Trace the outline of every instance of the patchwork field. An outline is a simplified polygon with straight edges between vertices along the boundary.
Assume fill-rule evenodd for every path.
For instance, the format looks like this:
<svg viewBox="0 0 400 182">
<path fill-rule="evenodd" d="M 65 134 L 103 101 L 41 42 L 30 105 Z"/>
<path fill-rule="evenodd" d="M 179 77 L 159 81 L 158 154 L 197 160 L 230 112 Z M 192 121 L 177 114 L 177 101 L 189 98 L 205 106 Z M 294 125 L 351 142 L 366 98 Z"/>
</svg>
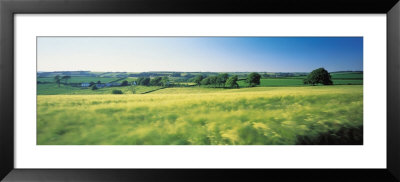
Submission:
<svg viewBox="0 0 400 182">
<path fill-rule="evenodd" d="M 92 90 L 89 88 L 74 87 L 66 85 L 60 85 L 60 87 L 59 88 L 57 84 L 37 84 L 37 95 L 92 95 L 107 94 L 111 94 L 113 89 L 114 90 L 120 90 L 125 94 L 132 94 L 132 87 L 128 86 L 120 87 L 107 87 L 96 90 Z M 135 89 L 135 93 L 139 94 L 154 90 L 161 88 L 162 87 L 154 86 L 135 86 L 134 91 Z"/>
<path fill-rule="evenodd" d="M 87 82 L 85 83 L 94 82 L 100 81 L 102 83 L 106 83 L 114 81 L 118 79 L 118 78 L 100 77 L 78 77 L 74 76 L 76 77 L 72 77 L 67 81 L 70 83 L 80 83 Z M 44 82 L 54 82 L 54 77 L 39 77 L 38 76 L 37 81 Z"/>
<path fill-rule="evenodd" d="M 232 89 L 204 88 L 200 87 L 165 88 L 146 94 L 129 94 L 117 95 L 105 94 L 112 90 L 101 89 L 96 91 L 86 89 L 90 95 L 39 95 L 39 90 L 53 90 L 57 89 L 38 89 L 37 104 L 37 144 L 42 145 L 174 145 L 182 144 L 201 145 L 239 145 L 326 144 L 362 144 L 363 110 L 363 85 L 333 85 L 332 86 L 280 87 L 263 87 Z M 104 95 L 94 95 L 97 91 Z M 75 93 L 68 90 L 66 94 Z M 75 92 L 82 94 L 82 90 Z M 59 90 L 56 94 L 63 94 Z M 53 84 L 40 84 L 44 86 Z"/>
</svg>

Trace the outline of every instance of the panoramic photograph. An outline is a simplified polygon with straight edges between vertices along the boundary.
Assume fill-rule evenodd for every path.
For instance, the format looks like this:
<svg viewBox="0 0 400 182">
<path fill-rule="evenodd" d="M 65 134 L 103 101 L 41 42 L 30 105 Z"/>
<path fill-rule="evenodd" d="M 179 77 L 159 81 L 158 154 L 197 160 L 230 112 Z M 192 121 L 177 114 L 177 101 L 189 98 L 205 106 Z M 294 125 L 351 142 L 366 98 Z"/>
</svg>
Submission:
<svg viewBox="0 0 400 182">
<path fill-rule="evenodd" d="M 363 145 L 363 37 L 64 37 L 37 37 L 37 116 L 36 141 L 37 145 Z"/>
</svg>

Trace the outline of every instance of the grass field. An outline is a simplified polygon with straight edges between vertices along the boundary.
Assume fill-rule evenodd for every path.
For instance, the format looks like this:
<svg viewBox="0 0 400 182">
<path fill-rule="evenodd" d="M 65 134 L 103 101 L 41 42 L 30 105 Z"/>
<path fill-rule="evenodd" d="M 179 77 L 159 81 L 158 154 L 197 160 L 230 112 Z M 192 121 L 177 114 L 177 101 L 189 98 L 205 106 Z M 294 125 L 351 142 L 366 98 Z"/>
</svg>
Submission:
<svg viewBox="0 0 400 182">
<path fill-rule="evenodd" d="M 303 81 L 302 79 L 297 79 L 291 78 L 293 79 L 285 78 L 272 78 L 268 79 L 261 79 L 260 82 L 260 86 L 265 86 L 263 87 L 272 86 L 304 86 Z M 355 85 L 361 85 L 363 84 L 363 80 L 342 79 L 334 79 L 332 80 L 335 85 L 350 85 L 348 84 Z M 239 81 L 238 82 L 239 86 L 242 87 L 246 87 L 249 85 L 243 80 Z"/>
<path fill-rule="evenodd" d="M 80 83 L 87 82 L 85 83 L 101 81 L 103 83 L 107 83 L 118 79 L 118 78 L 100 77 L 78 77 L 74 76 L 70 79 L 69 78 L 68 83 Z M 39 77 L 38 76 L 37 81 L 46 82 L 55 82 L 54 79 L 54 77 Z M 64 82 L 63 80 L 62 82 Z"/>
<path fill-rule="evenodd" d="M 339 73 L 331 73 L 332 80 L 333 79 L 363 79 L 363 74 L 358 72 L 341 72 Z"/>
<path fill-rule="evenodd" d="M 59 88 L 57 84 L 37 84 L 37 95 L 92 95 L 107 94 L 111 94 L 113 89 L 114 90 L 120 90 L 125 94 L 132 94 L 132 88 L 129 86 L 113 87 L 109 87 L 101 88 L 97 90 L 92 90 L 89 88 L 74 87 L 66 85 L 60 85 L 60 87 Z M 153 90 L 161 88 L 162 87 L 154 86 L 135 86 L 136 95 L 137 94 L 139 94 L 147 92 Z"/>
<path fill-rule="evenodd" d="M 319 144 L 362 144 L 363 108 L 363 85 L 335 85 L 333 86 L 282 87 L 263 87 L 232 89 L 221 89 L 196 87 L 182 88 L 165 88 L 148 94 L 100 95 L 37 95 L 37 144 L 42 145 L 176 145 L 184 144 L 201 145 L 244 145 Z"/>
</svg>

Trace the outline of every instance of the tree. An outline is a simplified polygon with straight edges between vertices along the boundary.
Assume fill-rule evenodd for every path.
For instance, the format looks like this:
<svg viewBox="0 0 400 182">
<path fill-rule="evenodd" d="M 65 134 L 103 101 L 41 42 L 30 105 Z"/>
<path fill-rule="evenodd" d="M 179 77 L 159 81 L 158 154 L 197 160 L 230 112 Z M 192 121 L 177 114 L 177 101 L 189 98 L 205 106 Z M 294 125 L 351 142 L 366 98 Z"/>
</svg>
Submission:
<svg viewBox="0 0 400 182">
<path fill-rule="evenodd" d="M 101 84 L 101 83 L 100 79 L 98 82 L 97 80 L 97 84 Z"/>
<path fill-rule="evenodd" d="M 257 72 L 254 72 L 250 73 L 247 77 L 246 82 L 250 84 L 248 85 L 251 87 L 253 87 L 260 84 L 260 78 L 261 78 L 260 74 L 256 73 Z"/>
<path fill-rule="evenodd" d="M 233 76 L 228 78 L 227 82 L 226 80 L 225 86 L 231 88 L 238 88 L 239 86 L 237 82 L 238 80 L 238 76 L 236 75 Z"/>
<path fill-rule="evenodd" d="M 142 79 L 141 80 L 139 84 L 145 86 L 149 86 L 150 84 L 150 77 L 145 77 Z"/>
<path fill-rule="evenodd" d="M 181 77 L 181 73 L 175 73 L 177 72 L 173 73 L 170 75 L 173 77 Z"/>
<path fill-rule="evenodd" d="M 91 90 L 97 90 L 98 89 L 96 85 L 94 84 L 91 88 Z"/>
<path fill-rule="evenodd" d="M 226 82 L 229 77 L 230 76 L 226 73 L 222 73 L 224 74 L 220 74 L 217 76 L 216 83 L 218 86 L 222 86 L 220 85 L 224 86 Z"/>
<path fill-rule="evenodd" d="M 164 78 L 163 76 L 161 82 L 162 86 L 166 87 L 164 86 L 169 86 L 169 80 L 168 76 L 164 76 Z"/>
<path fill-rule="evenodd" d="M 321 83 L 319 84 L 328 85 L 332 85 L 333 83 L 331 79 L 331 76 L 329 72 L 323 68 L 319 68 L 314 70 L 307 76 L 307 78 L 303 80 L 303 83 L 306 84 L 310 84 L 314 86 L 315 85 Z"/>
<path fill-rule="evenodd" d="M 207 77 L 201 81 L 201 84 L 204 85 L 214 85 L 214 88 L 217 83 L 217 78 L 218 80 L 217 76 L 210 76 L 208 77 Z"/>
<path fill-rule="evenodd" d="M 55 82 L 59 85 L 57 86 L 60 87 L 61 79 L 62 78 L 58 75 L 57 74 L 54 78 Z"/>
<path fill-rule="evenodd" d="M 210 83 L 210 77 L 205 77 L 207 78 L 202 79 L 201 83 L 200 81 L 201 85 L 209 85 Z"/>
<path fill-rule="evenodd" d="M 197 75 L 194 79 L 193 81 L 199 86 L 201 85 L 201 81 L 203 80 L 203 75 Z"/>
<path fill-rule="evenodd" d="M 141 83 L 144 78 L 145 77 L 140 77 L 138 78 L 136 83 L 138 84 L 136 85 L 142 85 L 139 83 Z"/>
<path fill-rule="evenodd" d="M 93 85 L 96 83 L 92 81 L 89 83 L 89 87 L 93 86 Z"/>
<path fill-rule="evenodd" d="M 160 86 L 161 84 L 162 77 L 156 76 L 158 77 L 156 77 L 152 79 L 151 78 L 150 85 L 155 86 Z"/>
<path fill-rule="evenodd" d="M 69 79 L 72 77 L 70 76 L 64 76 L 60 79 L 63 80 L 65 80 L 66 85 L 67 84 Z"/>
<path fill-rule="evenodd" d="M 201 81 L 201 85 L 214 85 L 214 88 L 215 86 L 217 83 L 217 81 L 218 77 L 216 76 L 210 76 L 205 78 Z"/>
<path fill-rule="evenodd" d="M 121 84 L 121 86 L 127 86 L 128 85 L 128 81 L 126 80 L 124 80 Z"/>
</svg>

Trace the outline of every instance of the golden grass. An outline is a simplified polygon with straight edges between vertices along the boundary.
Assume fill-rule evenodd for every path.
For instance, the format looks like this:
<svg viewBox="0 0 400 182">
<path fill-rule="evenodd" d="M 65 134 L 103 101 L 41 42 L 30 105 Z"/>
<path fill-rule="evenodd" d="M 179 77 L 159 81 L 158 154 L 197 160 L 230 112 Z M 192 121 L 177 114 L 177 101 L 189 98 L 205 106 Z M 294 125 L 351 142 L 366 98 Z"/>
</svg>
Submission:
<svg viewBox="0 0 400 182">
<path fill-rule="evenodd" d="M 316 87 L 263 87 L 234 89 L 192 88 L 169 88 L 143 95 L 136 94 L 114 95 L 38 95 L 37 144 L 69 144 L 88 145 L 92 144 L 131 145 L 139 144 L 158 145 L 190 144 L 195 145 L 214 145 L 237 144 L 241 145 L 266 144 L 299 144 L 298 137 L 316 138 L 325 133 L 338 131 L 343 128 L 362 127 L 363 105 L 362 86 L 320 86 Z"/>
</svg>

